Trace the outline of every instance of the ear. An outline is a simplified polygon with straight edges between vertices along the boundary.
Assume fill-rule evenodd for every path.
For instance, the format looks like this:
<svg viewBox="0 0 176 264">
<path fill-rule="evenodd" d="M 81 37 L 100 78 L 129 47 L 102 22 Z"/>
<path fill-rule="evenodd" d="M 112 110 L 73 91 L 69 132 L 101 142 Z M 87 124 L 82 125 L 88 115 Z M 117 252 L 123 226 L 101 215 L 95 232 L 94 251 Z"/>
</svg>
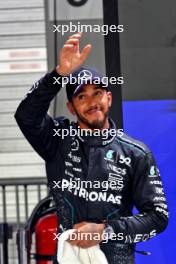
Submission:
<svg viewBox="0 0 176 264">
<path fill-rule="evenodd" d="M 72 115 L 76 115 L 75 111 L 73 107 L 72 102 L 67 101 L 69 102 L 67 102 L 67 107 L 69 111 Z"/>
<path fill-rule="evenodd" d="M 112 94 L 109 90 L 107 93 L 108 99 L 108 106 L 111 107 L 112 103 Z"/>
</svg>

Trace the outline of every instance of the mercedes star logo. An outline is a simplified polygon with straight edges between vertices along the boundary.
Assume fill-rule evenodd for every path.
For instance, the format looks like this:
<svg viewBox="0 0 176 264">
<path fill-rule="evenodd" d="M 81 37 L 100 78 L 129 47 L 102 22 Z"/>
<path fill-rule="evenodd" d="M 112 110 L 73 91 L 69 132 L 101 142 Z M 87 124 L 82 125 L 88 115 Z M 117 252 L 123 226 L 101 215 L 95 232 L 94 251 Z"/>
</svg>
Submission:
<svg viewBox="0 0 176 264">
<path fill-rule="evenodd" d="M 79 78 L 81 79 L 88 80 L 86 79 L 91 79 L 92 77 L 92 73 L 90 71 L 86 70 L 82 70 L 79 74 Z"/>
</svg>

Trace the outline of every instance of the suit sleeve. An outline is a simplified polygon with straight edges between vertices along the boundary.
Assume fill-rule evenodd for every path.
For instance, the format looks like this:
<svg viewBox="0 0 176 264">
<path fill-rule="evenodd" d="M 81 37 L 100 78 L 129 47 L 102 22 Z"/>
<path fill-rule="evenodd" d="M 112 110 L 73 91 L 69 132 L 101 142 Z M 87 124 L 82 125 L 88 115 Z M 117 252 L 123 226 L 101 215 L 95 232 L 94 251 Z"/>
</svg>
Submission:
<svg viewBox="0 0 176 264">
<path fill-rule="evenodd" d="M 151 152 L 144 155 L 146 156 L 141 157 L 136 166 L 136 171 L 134 175 L 133 182 L 132 193 L 134 206 L 138 209 L 139 213 L 135 215 L 128 217 L 121 217 L 117 220 L 111 220 L 107 223 L 113 227 L 115 234 L 121 233 L 121 242 L 126 243 L 135 243 L 145 241 L 155 236 L 161 232 L 165 229 L 168 223 L 168 213 L 165 195 L 159 171 L 156 165 L 155 161 Z"/>
<path fill-rule="evenodd" d="M 58 78 L 61 77 L 54 69 L 51 73 L 47 73 L 44 77 L 34 84 L 20 104 L 17 109 L 14 116 L 22 132 L 26 138 L 32 146 L 43 159 L 47 161 L 53 158 L 59 143 L 59 137 L 53 136 L 54 132 L 54 129 L 62 128 L 63 122 L 58 122 L 50 117 L 47 113 L 48 109 L 49 109 L 50 103 L 60 89 L 62 85 L 54 84 L 54 77 Z"/>
</svg>

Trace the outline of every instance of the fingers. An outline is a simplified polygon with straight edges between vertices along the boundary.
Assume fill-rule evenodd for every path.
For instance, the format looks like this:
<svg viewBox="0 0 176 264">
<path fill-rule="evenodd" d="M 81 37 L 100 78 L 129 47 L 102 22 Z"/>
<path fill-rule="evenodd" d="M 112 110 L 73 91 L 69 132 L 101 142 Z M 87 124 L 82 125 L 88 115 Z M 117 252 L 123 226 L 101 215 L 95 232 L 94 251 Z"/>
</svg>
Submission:
<svg viewBox="0 0 176 264">
<path fill-rule="evenodd" d="M 79 49 L 79 42 L 82 35 L 82 33 L 78 32 L 78 33 L 71 36 L 69 38 L 65 43 L 64 46 L 64 48 L 68 49 L 70 48 L 74 48 Z M 85 61 L 89 54 L 92 46 L 89 44 L 85 46 L 82 51 L 80 55 L 81 62 L 83 63 Z"/>
<path fill-rule="evenodd" d="M 82 35 L 82 33 L 80 32 L 77 33 L 69 37 L 69 39 L 73 38 L 76 39 L 74 38 L 79 39 L 80 39 Z"/>
<path fill-rule="evenodd" d="M 65 42 L 64 46 L 66 46 L 68 48 L 74 48 L 79 49 L 79 41 L 81 37 L 81 33 L 77 33 L 77 34 L 70 36 L 68 40 Z"/>
<path fill-rule="evenodd" d="M 88 56 L 90 52 L 92 47 L 91 44 L 89 44 L 85 46 L 82 51 L 81 54 L 80 59 L 81 57 L 81 62 L 83 63 L 86 59 Z"/>
<path fill-rule="evenodd" d="M 80 42 L 79 41 L 78 39 L 70 38 L 72 39 L 68 39 L 65 44 L 69 44 L 76 45 Z"/>
<path fill-rule="evenodd" d="M 80 33 L 76 33 L 78 34 L 75 34 L 69 37 L 70 38 L 66 41 L 66 45 L 68 43 L 69 44 L 78 45 L 79 44 L 79 40 L 80 40 L 82 34 Z"/>
<path fill-rule="evenodd" d="M 64 50 L 69 49 L 74 47 L 74 45 L 72 44 L 65 44 L 63 47 Z"/>
<path fill-rule="evenodd" d="M 82 33 L 81 33 L 77 32 L 79 33 L 73 35 L 69 37 L 63 46 L 59 54 L 60 65 L 63 67 L 61 68 L 65 70 L 63 72 L 62 70 L 62 75 L 65 72 L 66 73 L 74 71 L 77 68 L 84 62 L 89 54 L 91 49 L 91 45 L 89 44 L 84 47 L 81 53 L 80 51 L 79 44 Z"/>
</svg>

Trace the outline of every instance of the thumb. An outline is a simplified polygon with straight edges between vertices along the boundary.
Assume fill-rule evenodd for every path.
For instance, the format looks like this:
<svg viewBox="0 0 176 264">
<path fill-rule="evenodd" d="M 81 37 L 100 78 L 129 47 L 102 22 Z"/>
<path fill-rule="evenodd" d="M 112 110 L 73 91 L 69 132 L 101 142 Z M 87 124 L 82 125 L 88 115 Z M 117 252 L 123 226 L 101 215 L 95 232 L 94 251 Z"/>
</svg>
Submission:
<svg viewBox="0 0 176 264">
<path fill-rule="evenodd" d="M 85 46 L 82 51 L 81 54 L 80 58 L 82 63 L 85 61 L 89 54 L 92 47 L 91 44 L 89 44 Z"/>
</svg>

